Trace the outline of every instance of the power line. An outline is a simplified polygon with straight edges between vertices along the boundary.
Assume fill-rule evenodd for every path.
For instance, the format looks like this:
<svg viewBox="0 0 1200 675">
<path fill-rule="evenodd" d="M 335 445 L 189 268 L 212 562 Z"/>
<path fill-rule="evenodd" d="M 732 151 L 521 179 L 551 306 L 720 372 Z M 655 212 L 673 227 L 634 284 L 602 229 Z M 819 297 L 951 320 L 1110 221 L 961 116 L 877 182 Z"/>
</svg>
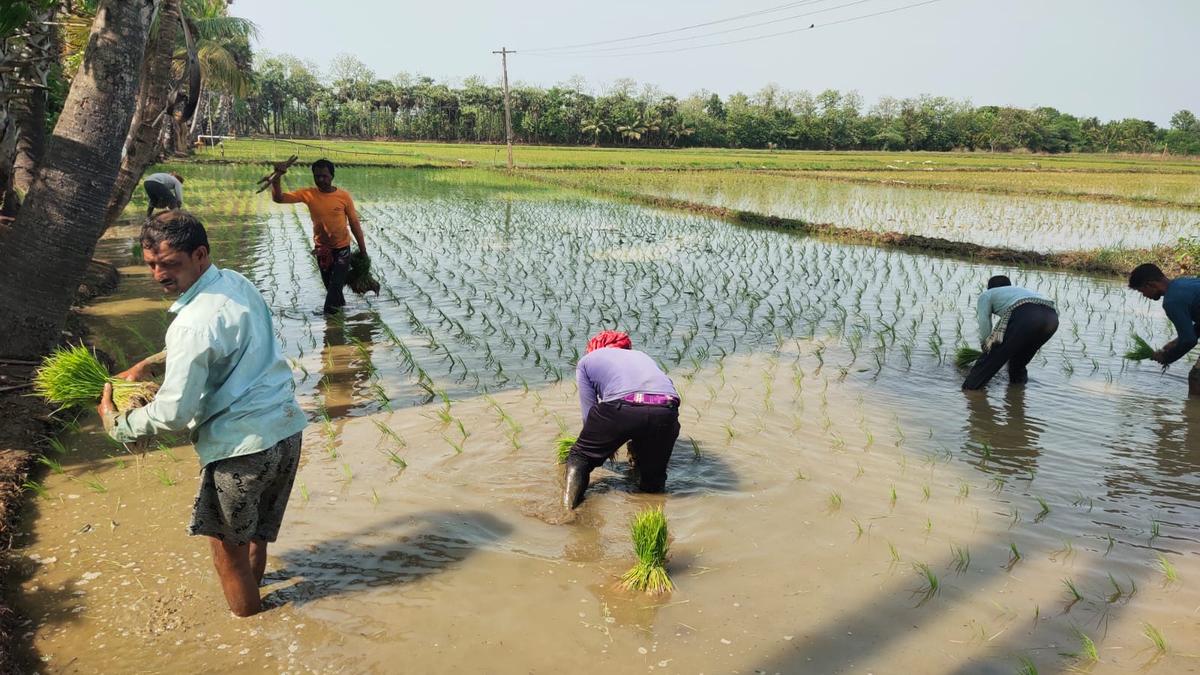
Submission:
<svg viewBox="0 0 1200 675">
<path fill-rule="evenodd" d="M 757 23 L 712 32 L 633 45 L 574 51 L 575 52 L 556 52 L 552 54 L 533 54 L 537 56 L 566 56 L 582 54 L 592 54 L 645 48 L 663 44 L 668 44 L 700 39 L 766 26 L 837 10 L 879 0 L 854 0 L 853 2 L 808 12 L 801 13 Z"/>
<path fill-rule="evenodd" d="M 654 37 L 718 24 L 780 11 L 794 7 L 824 2 L 829 0 L 800 0 L 735 16 L 677 28 L 613 39 L 559 46 L 533 49 L 521 49 L 523 53 L 543 52 L 573 49 L 636 40 L 649 37 Z"/>
<path fill-rule="evenodd" d="M 936 3 L 943 0 L 925 0 L 923 1 L 889 9 L 828 22 L 820 24 L 814 24 L 807 27 L 794 29 L 734 40 L 668 49 L 645 51 L 636 51 L 613 54 L 598 53 L 591 51 L 584 51 L 547 55 L 541 54 L 536 56 L 577 56 L 598 58 L 654 55 L 680 52 L 685 51 L 744 43 L 833 26 L 902 11 Z M 631 46 L 633 50 L 639 46 Z"/>
</svg>

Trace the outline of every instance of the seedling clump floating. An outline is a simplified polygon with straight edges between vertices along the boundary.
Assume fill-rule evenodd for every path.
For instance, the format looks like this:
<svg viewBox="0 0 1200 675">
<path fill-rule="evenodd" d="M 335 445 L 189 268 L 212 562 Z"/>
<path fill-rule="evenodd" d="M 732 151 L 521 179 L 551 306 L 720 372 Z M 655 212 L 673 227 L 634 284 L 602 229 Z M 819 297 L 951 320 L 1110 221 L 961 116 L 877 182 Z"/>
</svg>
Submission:
<svg viewBox="0 0 1200 675">
<path fill-rule="evenodd" d="M 664 566 L 668 551 L 668 534 L 667 523 L 661 507 L 654 507 L 643 511 L 635 516 L 631 523 L 631 534 L 638 563 L 622 576 L 622 586 L 627 589 L 659 594 L 673 590 L 673 585 Z"/>
<path fill-rule="evenodd" d="M 126 410 L 146 405 L 154 396 L 158 388 L 154 382 L 132 382 L 111 376 L 92 351 L 82 345 L 59 348 L 46 357 L 34 377 L 34 391 L 47 401 L 58 405 L 62 408 L 80 407 L 97 404 L 101 398 L 105 384 L 111 383 L 113 388 L 113 400 L 118 410 Z"/>
</svg>

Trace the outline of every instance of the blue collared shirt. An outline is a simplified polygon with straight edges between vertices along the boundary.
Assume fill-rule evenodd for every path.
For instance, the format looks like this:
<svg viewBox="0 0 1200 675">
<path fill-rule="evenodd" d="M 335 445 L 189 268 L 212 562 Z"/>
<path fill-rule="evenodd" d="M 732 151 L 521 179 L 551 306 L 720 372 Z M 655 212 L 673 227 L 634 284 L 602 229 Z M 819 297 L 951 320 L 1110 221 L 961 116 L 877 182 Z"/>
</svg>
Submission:
<svg viewBox="0 0 1200 675">
<path fill-rule="evenodd" d="M 1177 331 L 1177 337 L 1175 347 L 1164 352 L 1164 363 L 1172 363 L 1184 357 L 1198 343 L 1197 328 L 1200 323 L 1200 278 L 1190 277 L 1179 277 L 1170 282 L 1162 299 L 1162 307 Z"/>
<path fill-rule="evenodd" d="M 258 290 L 241 274 L 212 265 L 168 310 L 177 315 L 167 330 L 165 376 L 161 387 L 149 405 L 118 415 L 109 434 L 118 441 L 127 442 L 159 432 L 189 430 L 202 466 L 217 460 L 259 452 L 304 429 L 307 421 L 295 398 L 293 378 L 274 333 L 270 311 Z"/>
</svg>

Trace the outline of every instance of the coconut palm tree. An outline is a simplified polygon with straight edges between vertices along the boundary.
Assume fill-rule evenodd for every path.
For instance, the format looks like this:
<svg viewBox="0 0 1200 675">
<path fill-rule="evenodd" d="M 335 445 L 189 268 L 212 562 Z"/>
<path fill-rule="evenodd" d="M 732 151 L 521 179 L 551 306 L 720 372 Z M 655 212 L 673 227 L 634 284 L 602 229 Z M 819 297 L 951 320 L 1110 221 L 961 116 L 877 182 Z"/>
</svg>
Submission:
<svg viewBox="0 0 1200 675">
<path fill-rule="evenodd" d="M 593 147 L 598 146 L 598 141 L 601 134 L 608 134 L 611 130 L 610 125 L 599 118 L 584 119 L 581 128 L 581 132 L 585 134 L 589 134 L 593 135 Z"/>
</svg>

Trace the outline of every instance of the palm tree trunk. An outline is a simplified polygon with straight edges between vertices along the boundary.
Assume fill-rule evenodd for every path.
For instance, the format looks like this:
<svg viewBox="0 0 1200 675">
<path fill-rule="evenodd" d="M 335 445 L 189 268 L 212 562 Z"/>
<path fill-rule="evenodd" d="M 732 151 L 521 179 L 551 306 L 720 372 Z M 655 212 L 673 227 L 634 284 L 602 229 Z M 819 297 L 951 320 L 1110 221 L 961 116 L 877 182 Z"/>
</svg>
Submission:
<svg viewBox="0 0 1200 675">
<path fill-rule="evenodd" d="M 7 328 L 0 336 L 0 357 L 34 358 L 62 340 L 61 331 L 75 291 L 104 227 L 105 208 L 117 177 L 122 149 L 136 104 L 144 49 L 156 1 L 152 0 L 103 0 L 96 14 L 81 68 L 75 77 L 33 185 L 15 223 L 0 232 L 0 316 L 5 317 Z"/>
<path fill-rule="evenodd" d="M 20 134 L 17 144 L 13 178 L 15 188 L 26 193 L 32 184 L 37 166 L 45 150 L 46 136 L 45 131 L 47 108 L 47 84 L 52 64 L 56 62 L 61 51 L 61 42 L 58 37 L 58 29 L 53 25 L 57 12 L 57 6 L 52 6 L 46 10 L 36 13 L 27 25 L 23 48 L 24 58 L 19 67 L 20 78 L 26 83 L 12 104 L 11 110 L 16 119 Z"/>
<path fill-rule="evenodd" d="M 107 204 L 104 224 L 111 225 L 120 217 L 145 171 L 162 154 L 161 133 L 162 123 L 170 116 L 172 74 L 171 60 L 181 21 L 181 0 L 164 0 L 159 12 L 158 28 L 147 42 L 141 68 L 141 85 L 138 93 L 137 104 L 129 129 L 117 178 Z"/>
</svg>

